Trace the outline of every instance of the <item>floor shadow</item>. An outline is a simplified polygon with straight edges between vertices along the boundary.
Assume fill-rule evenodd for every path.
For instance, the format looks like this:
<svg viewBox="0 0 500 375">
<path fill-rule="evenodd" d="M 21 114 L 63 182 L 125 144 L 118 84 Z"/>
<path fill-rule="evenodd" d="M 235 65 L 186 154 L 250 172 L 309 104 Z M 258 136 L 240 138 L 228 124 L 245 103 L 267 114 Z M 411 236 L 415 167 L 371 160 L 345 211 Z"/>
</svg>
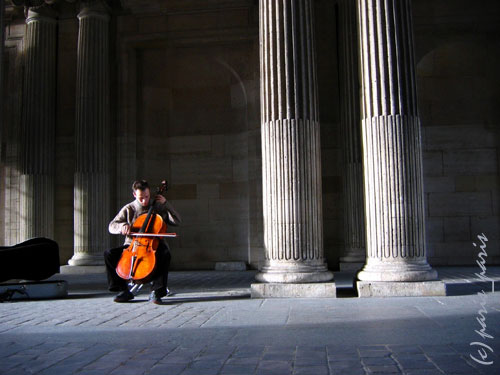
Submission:
<svg viewBox="0 0 500 375">
<path fill-rule="evenodd" d="M 106 292 L 70 292 L 67 297 L 63 298 L 66 299 L 80 299 L 99 298 L 106 298 L 111 297 L 114 295 L 112 293 Z"/>
<path fill-rule="evenodd" d="M 178 297 L 174 296 L 164 297 L 163 296 L 161 305 L 173 305 L 177 304 L 205 302 L 214 301 L 234 300 L 241 299 L 250 299 L 251 296 L 249 292 L 248 294 L 229 295 L 215 296 L 217 295 L 209 296 L 194 296 L 190 297 L 186 296 Z M 148 303 L 149 301 L 147 296 L 137 296 L 132 300 L 125 303 Z"/>
<path fill-rule="evenodd" d="M 500 288 L 498 288 L 498 283 L 493 282 L 486 282 L 464 283 L 446 283 L 446 296 L 452 296 L 471 295 L 479 293 L 485 293 L 497 291 L 500 291 Z"/>
</svg>

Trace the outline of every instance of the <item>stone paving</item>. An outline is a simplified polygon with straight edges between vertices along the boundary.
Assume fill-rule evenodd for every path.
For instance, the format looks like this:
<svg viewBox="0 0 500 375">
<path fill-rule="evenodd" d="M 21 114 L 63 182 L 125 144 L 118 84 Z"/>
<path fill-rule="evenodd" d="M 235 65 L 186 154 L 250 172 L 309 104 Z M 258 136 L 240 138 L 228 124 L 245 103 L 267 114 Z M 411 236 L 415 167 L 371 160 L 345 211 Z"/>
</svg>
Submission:
<svg viewBox="0 0 500 375">
<path fill-rule="evenodd" d="M 249 299 L 249 287 L 255 272 L 172 272 L 169 283 L 175 294 L 159 306 L 147 302 L 147 291 L 142 291 L 131 303 L 117 304 L 112 302 L 113 294 L 106 292 L 104 275 L 56 275 L 69 281 L 70 296 L 60 300 L 23 301 L 0 303 L 0 374 L 79 374 L 220 375 L 379 374 L 500 374 L 500 294 L 474 282 L 474 269 L 458 269 L 448 268 L 439 270 L 448 285 L 476 285 L 480 294 L 467 288 L 454 296 L 440 297 L 359 298 L 351 297 L 331 299 Z M 487 269 L 496 281 L 500 280 L 500 267 Z M 492 365 L 482 365 L 472 359 L 471 355 L 480 360 L 482 355 Z"/>
</svg>

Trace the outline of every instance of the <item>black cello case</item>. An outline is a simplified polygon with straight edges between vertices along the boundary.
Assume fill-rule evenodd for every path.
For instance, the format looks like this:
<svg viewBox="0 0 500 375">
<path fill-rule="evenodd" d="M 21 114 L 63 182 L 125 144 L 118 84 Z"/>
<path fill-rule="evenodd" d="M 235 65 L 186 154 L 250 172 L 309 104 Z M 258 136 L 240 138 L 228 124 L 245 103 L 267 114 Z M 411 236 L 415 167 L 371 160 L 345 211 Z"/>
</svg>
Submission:
<svg viewBox="0 0 500 375">
<path fill-rule="evenodd" d="M 0 283 L 12 279 L 35 280 L 43 280 L 52 276 L 60 271 L 59 254 L 59 248 L 57 242 L 43 237 L 37 237 L 12 246 L 6 246 L 0 247 Z"/>
</svg>

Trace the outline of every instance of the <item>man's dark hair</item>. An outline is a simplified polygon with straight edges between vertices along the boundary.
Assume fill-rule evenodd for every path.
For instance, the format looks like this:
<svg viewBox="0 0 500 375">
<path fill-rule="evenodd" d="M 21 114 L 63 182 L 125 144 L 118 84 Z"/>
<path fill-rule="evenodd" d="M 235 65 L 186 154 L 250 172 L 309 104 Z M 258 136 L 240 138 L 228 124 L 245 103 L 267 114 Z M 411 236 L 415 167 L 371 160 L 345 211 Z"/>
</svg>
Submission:
<svg viewBox="0 0 500 375">
<path fill-rule="evenodd" d="M 136 190 L 140 190 L 143 191 L 150 188 L 148 182 L 145 180 L 136 180 L 132 185 L 132 191 L 135 192 Z"/>
</svg>

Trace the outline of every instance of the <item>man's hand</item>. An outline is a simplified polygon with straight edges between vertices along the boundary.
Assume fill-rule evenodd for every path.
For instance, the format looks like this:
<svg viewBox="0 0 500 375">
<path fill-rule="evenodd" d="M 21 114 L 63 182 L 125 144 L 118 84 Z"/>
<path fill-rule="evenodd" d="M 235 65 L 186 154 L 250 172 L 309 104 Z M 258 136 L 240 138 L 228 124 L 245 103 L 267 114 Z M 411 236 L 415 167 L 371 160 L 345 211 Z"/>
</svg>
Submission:
<svg viewBox="0 0 500 375">
<path fill-rule="evenodd" d="M 130 225 L 128 224 L 124 224 L 121 229 L 121 234 L 124 235 L 128 235 L 130 231 Z"/>
<path fill-rule="evenodd" d="M 157 202 L 163 205 L 164 203 L 165 205 L 166 199 L 163 195 L 159 194 L 160 195 L 156 195 L 155 200 Z"/>
</svg>

